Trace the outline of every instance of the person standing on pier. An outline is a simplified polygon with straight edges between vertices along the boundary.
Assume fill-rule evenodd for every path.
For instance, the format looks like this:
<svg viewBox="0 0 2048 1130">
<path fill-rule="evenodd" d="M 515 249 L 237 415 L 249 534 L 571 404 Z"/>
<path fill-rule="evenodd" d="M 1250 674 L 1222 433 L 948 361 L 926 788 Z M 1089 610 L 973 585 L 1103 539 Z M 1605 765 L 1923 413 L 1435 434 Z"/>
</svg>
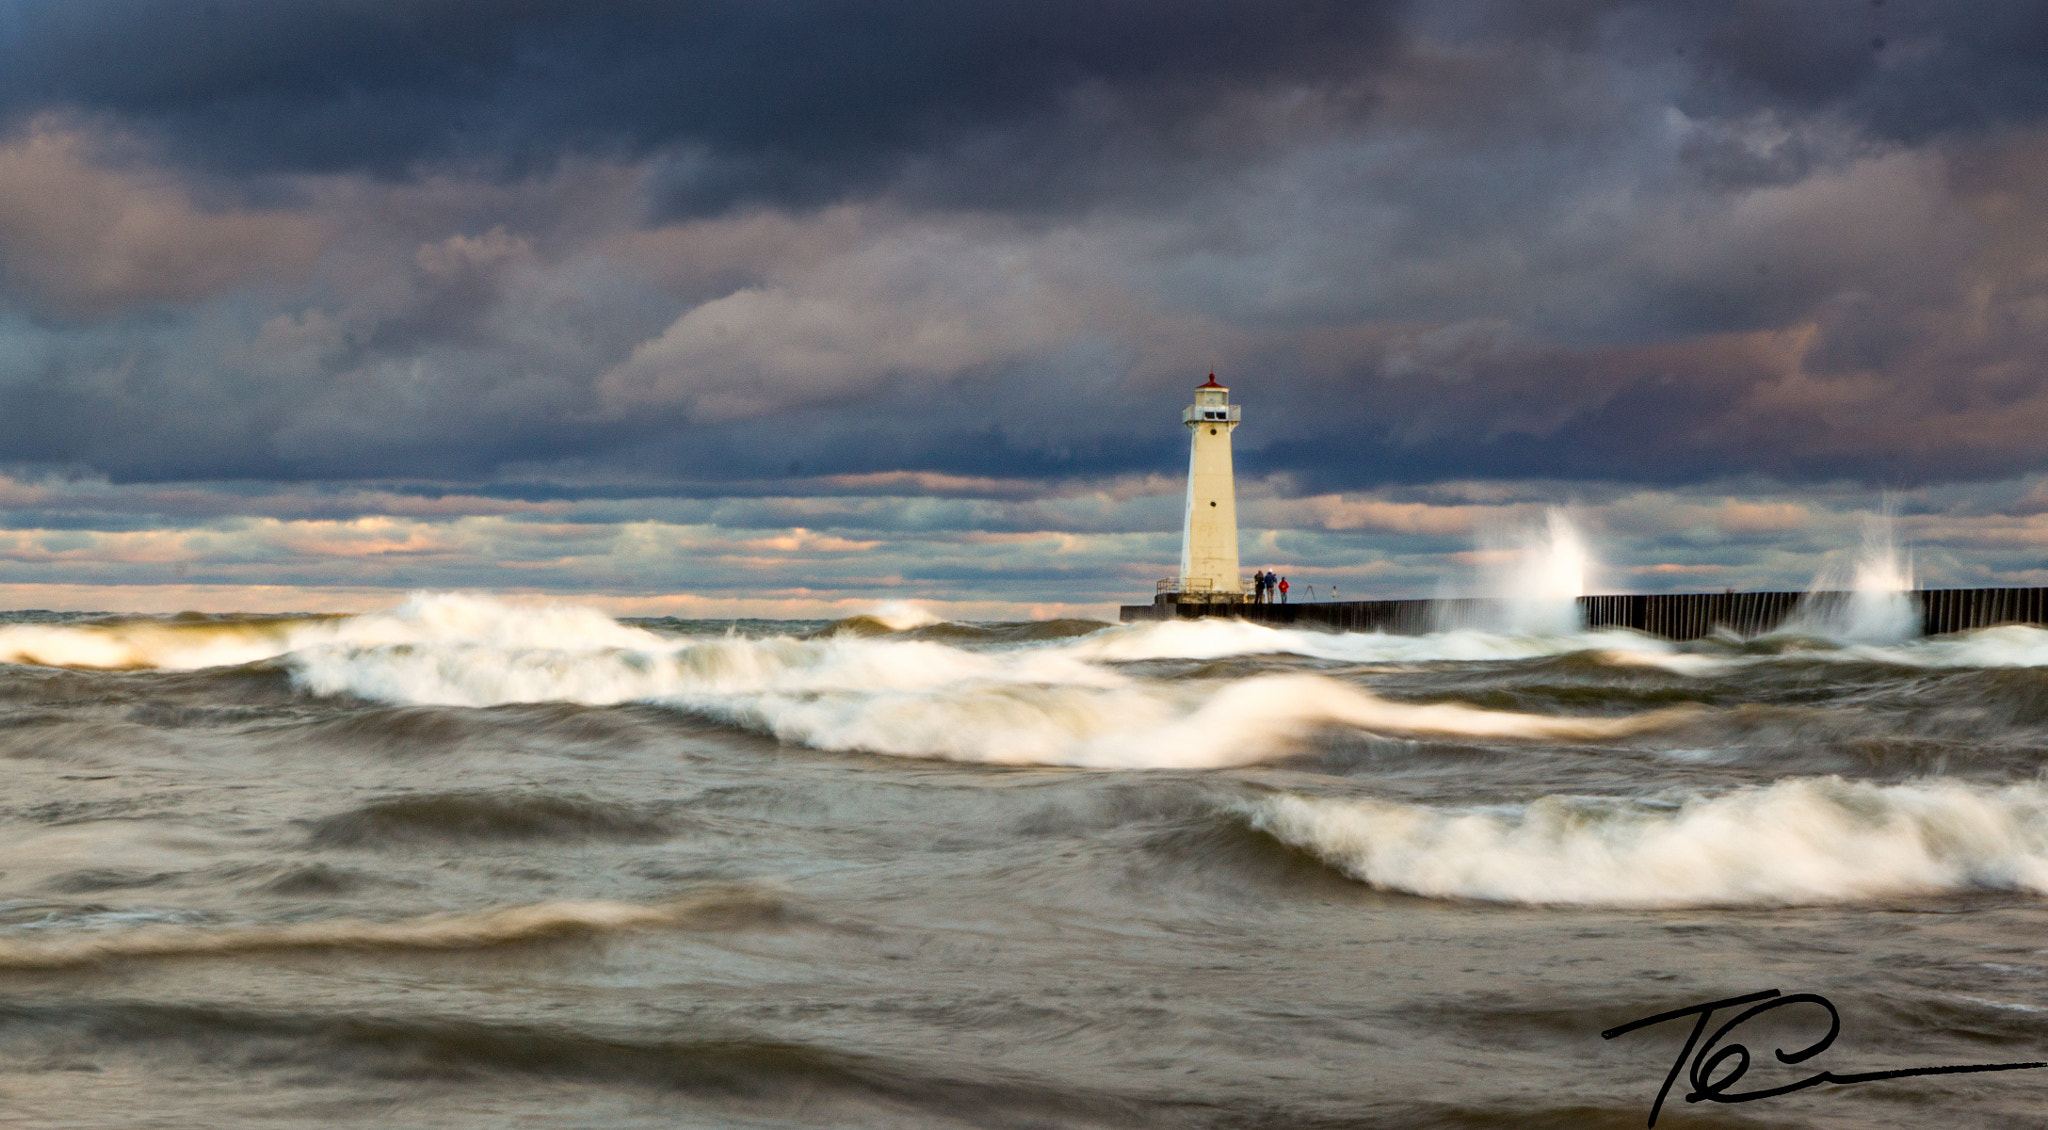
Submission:
<svg viewBox="0 0 2048 1130">
<path fill-rule="evenodd" d="M 1289 583 L 1286 577 L 1283 576 L 1278 579 L 1277 587 L 1280 595 L 1280 603 L 1284 604 L 1288 602 Z"/>
</svg>

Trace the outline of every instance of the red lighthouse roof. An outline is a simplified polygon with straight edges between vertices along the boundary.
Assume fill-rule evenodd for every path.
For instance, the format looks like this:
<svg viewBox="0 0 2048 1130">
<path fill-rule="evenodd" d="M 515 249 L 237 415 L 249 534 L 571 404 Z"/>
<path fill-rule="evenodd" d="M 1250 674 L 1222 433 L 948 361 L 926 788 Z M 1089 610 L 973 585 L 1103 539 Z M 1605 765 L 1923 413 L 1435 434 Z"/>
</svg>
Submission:
<svg viewBox="0 0 2048 1130">
<path fill-rule="evenodd" d="M 1218 383 L 1214 374 L 1212 371 L 1206 383 L 1198 386 L 1198 388 L 1217 388 L 1219 389 L 1227 387 Z"/>
</svg>

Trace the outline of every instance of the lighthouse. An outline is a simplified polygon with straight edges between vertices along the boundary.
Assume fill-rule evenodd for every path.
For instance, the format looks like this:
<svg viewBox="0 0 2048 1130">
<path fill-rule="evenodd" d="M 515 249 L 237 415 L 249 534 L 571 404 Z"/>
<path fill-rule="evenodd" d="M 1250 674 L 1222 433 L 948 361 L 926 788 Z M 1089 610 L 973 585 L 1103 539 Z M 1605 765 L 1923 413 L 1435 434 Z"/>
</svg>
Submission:
<svg viewBox="0 0 2048 1130">
<path fill-rule="evenodd" d="M 1229 403 L 1229 392 L 1211 373 L 1207 382 L 1196 388 L 1194 403 L 1183 410 L 1183 423 L 1191 431 L 1191 447 L 1180 570 L 1176 587 L 1181 602 L 1236 602 L 1243 599 L 1235 513 L 1231 435 L 1240 420 L 1240 407 Z"/>
</svg>

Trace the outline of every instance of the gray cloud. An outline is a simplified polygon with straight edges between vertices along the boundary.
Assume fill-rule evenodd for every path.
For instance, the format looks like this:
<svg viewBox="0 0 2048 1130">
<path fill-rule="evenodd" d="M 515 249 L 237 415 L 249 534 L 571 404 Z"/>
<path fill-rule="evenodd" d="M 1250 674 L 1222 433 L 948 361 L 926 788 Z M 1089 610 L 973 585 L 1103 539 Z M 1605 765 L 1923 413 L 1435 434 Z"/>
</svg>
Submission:
<svg viewBox="0 0 2048 1130">
<path fill-rule="evenodd" d="M 707 154 L 666 193 L 715 206 L 739 198 L 820 201 L 934 143 L 1055 112 L 1074 90 L 1103 90 L 1169 124 L 1197 105 L 1251 87 L 1345 80 L 1393 39 L 1395 5 L 1314 0 L 1277 7 L 1221 2 L 1051 3 L 996 8 L 915 0 L 779 5 L 736 2 L 571 4 L 558 0 L 433 0 L 402 4 L 371 0 L 214 0 L 204 3 L 82 0 L 17 6 L 0 48 L 0 106 L 25 114 L 58 104 L 114 114 L 166 135 L 190 161 L 229 171 L 369 171 L 400 177 L 422 162 L 471 161 L 514 176 L 570 152 L 632 156 L 662 150 Z"/>
<path fill-rule="evenodd" d="M 204 299 L 253 281 L 305 275 L 332 234 L 319 217 L 288 210 L 209 210 L 196 204 L 176 181 L 146 169 L 123 169 L 95 163 L 87 137 L 46 120 L 31 123 L 0 147 L 0 286 L 29 311 L 61 318 L 91 318 L 140 304 L 182 304 Z"/>
<path fill-rule="evenodd" d="M 811 5 L 222 3 L 21 4 L 0 20 L 0 114 L 14 122 L 0 164 L 0 460 L 142 480 L 393 481 L 648 494 L 892 474 L 1084 485 L 1174 470 L 1185 387 L 1216 366 L 1248 405 L 1241 463 L 1311 495 L 1474 479 L 1699 485 L 1741 475 L 1902 485 L 2010 478 L 2040 468 L 2042 256 L 2048 255 L 2040 13 L 2033 6 L 1561 4 L 1042 5 L 1015 11 L 921 3 Z"/>
</svg>

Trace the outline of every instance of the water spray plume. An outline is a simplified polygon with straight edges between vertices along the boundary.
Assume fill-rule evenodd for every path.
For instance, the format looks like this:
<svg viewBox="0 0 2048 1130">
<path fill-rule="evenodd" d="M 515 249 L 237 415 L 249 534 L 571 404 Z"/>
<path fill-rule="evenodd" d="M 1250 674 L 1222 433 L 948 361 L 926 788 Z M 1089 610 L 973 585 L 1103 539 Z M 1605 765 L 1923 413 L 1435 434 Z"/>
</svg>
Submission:
<svg viewBox="0 0 2048 1130">
<path fill-rule="evenodd" d="M 1510 631 L 1535 634 L 1570 634 L 1584 629 L 1583 613 L 1576 601 L 1586 593 L 1588 577 L 1595 564 L 1584 537 L 1565 510 L 1553 508 L 1546 511 L 1542 526 L 1522 529 L 1507 538 L 1501 547 L 1512 552 L 1511 562 L 1492 579 L 1491 594 L 1503 599 L 1501 626 Z"/>
<path fill-rule="evenodd" d="M 1905 640 L 1920 635 L 1920 610 L 1911 593 L 1916 588 L 1911 556 L 1898 547 L 1895 516 L 1888 508 L 1865 519 L 1859 552 L 1846 566 L 1838 561 L 1827 564 L 1817 574 L 1801 610 L 1792 623 L 1793 629 L 1847 641 L 1887 643 Z"/>
<path fill-rule="evenodd" d="M 1910 554 L 1903 553 L 1896 544 L 1894 516 L 1887 513 L 1866 520 L 1861 549 L 1855 564 L 1852 587 L 1847 609 L 1849 638 L 1888 641 L 1902 640 L 1918 634 L 1918 610 L 1909 594 L 1915 586 Z"/>
</svg>

